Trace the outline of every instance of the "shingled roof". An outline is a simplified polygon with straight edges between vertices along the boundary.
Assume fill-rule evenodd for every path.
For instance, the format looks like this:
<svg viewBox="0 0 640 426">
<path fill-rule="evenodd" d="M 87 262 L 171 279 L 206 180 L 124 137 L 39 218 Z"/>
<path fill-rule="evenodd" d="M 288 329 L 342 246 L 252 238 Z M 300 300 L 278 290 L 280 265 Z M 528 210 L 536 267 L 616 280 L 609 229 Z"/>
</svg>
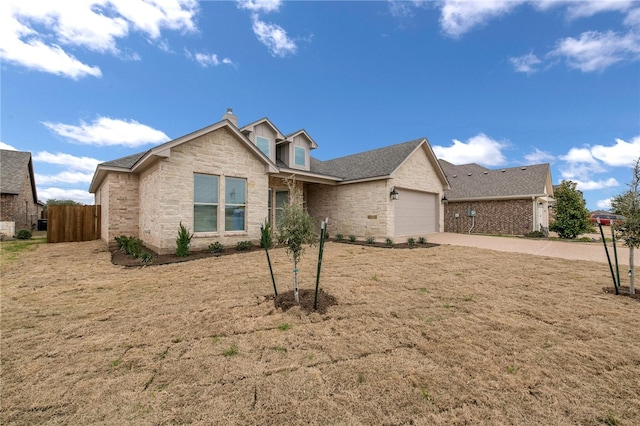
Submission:
<svg viewBox="0 0 640 426">
<path fill-rule="evenodd" d="M 449 201 L 472 199 L 510 198 L 553 195 L 551 191 L 547 191 L 546 187 L 550 182 L 550 167 L 548 163 L 518 167 L 495 169 L 488 169 L 477 164 L 455 165 L 444 160 L 439 161 L 452 188 L 444 192 Z"/>
<path fill-rule="evenodd" d="M 135 165 L 135 163 L 139 161 L 148 151 L 144 151 L 146 152 L 142 152 L 134 154 L 114 160 L 101 163 L 102 166 L 123 168 L 130 169 Z"/>
<path fill-rule="evenodd" d="M 326 161 L 321 161 L 312 157 L 310 165 L 312 172 L 325 175 L 341 177 L 344 182 L 352 180 L 357 180 L 388 176 L 394 172 L 406 159 L 425 139 L 418 139 L 411 141 L 402 143 Z"/>
<path fill-rule="evenodd" d="M 25 169 L 29 170 L 33 180 L 33 171 L 31 161 L 31 153 L 11 150 L 0 150 L 0 192 L 4 194 L 19 194 L 24 182 L 26 176 Z M 31 182 L 34 187 L 34 198 L 35 196 L 35 182 Z"/>
</svg>

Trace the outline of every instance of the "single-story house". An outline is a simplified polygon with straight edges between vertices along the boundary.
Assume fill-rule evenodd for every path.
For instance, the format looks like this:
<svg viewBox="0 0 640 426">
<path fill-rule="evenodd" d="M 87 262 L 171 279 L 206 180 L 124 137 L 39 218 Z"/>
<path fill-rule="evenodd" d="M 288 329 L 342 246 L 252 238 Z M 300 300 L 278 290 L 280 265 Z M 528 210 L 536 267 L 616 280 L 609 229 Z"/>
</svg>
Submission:
<svg viewBox="0 0 640 426">
<path fill-rule="evenodd" d="M 36 185 L 31 153 L 27 152 L 8 150 L 0 150 L 0 234 L 11 237 L 15 236 L 16 232 L 23 229 L 34 230 L 43 210 L 43 204 L 39 202 L 37 196 Z"/>
<path fill-rule="evenodd" d="M 445 190 L 444 217 L 444 232 L 523 235 L 534 231 L 549 230 L 549 212 L 553 205 L 553 188 L 549 164 L 542 164 L 496 169 L 489 169 L 476 164 L 455 165 L 442 159 L 439 161 L 450 183 L 450 188 Z"/>
<path fill-rule="evenodd" d="M 310 155 L 318 145 L 304 129 L 285 135 L 266 117 L 238 128 L 238 117 L 229 109 L 221 121 L 143 152 L 99 164 L 88 190 L 95 195 L 95 204 L 101 205 L 101 238 L 108 244 L 113 244 L 117 235 L 137 236 L 151 249 L 159 253 L 174 252 L 180 222 L 194 233 L 191 245 L 194 250 L 205 249 L 215 241 L 229 246 L 245 240 L 259 241 L 261 224 L 268 221 L 275 226 L 283 205 L 288 199 L 287 179 L 293 178 L 302 191 L 306 208 L 318 222 L 328 217 L 330 233 L 382 239 L 420 236 L 444 230 L 442 197 L 449 186 L 445 175 L 426 138 L 420 139 L 328 161 L 320 161 Z"/>
</svg>

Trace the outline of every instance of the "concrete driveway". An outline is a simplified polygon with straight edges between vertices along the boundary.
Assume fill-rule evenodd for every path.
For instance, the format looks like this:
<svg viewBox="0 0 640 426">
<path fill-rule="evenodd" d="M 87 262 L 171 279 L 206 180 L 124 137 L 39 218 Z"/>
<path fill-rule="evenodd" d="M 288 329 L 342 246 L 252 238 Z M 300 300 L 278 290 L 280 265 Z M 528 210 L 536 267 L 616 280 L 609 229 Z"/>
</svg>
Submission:
<svg viewBox="0 0 640 426">
<path fill-rule="evenodd" d="M 472 247 L 509 252 L 526 253 L 539 256 L 557 257 L 572 260 L 580 260 L 602 262 L 607 263 L 606 252 L 601 241 L 588 243 L 584 242 L 570 242 L 551 240 L 528 239 L 520 237 L 474 235 L 453 233 L 436 233 L 427 236 L 427 242 Z M 629 265 L 629 249 L 622 246 L 622 242 L 616 242 L 619 265 Z M 636 267 L 640 266 L 640 250 L 636 249 L 634 253 L 634 261 Z M 608 242 L 609 254 L 613 263 L 614 259 L 612 243 Z"/>
</svg>

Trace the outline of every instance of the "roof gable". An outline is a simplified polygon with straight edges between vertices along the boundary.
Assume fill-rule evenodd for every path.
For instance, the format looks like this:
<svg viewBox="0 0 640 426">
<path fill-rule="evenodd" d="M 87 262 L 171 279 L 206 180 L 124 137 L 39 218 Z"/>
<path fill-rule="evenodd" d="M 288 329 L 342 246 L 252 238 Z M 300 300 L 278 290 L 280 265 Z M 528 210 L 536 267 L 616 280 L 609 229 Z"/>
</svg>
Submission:
<svg viewBox="0 0 640 426">
<path fill-rule="evenodd" d="M 265 124 L 273 130 L 276 135 L 276 141 L 285 139 L 285 136 L 283 134 L 268 118 L 264 117 L 264 118 L 257 120 L 242 127 L 240 130 L 243 134 L 254 131 L 255 127 L 261 124 Z"/>
<path fill-rule="evenodd" d="M 186 135 L 154 147 L 145 152 L 136 154 L 99 164 L 97 168 L 89 188 L 89 192 L 93 193 L 97 190 L 107 171 L 112 170 L 119 170 L 125 172 L 134 172 L 143 170 L 151 163 L 159 158 L 166 158 L 170 157 L 172 148 L 188 142 L 206 134 L 221 129 L 226 129 L 233 134 L 250 152 L 261 160 L 268 168 L 269 172 L 277 172 L 278 170 L 275 164 L 269 159 L 236 127 L 226 119 Z"/>
<path fill-rule="evenodd" d="M 28 173 L 35 203 L 37 198 L 35 178 L 33 168 L 31 153 L 27 152 L 8 150 L 0 150 L 0 192 L 7 194 L 19 194 L 24 184 L 25 174 L 25 169 Z"/>
</svg>

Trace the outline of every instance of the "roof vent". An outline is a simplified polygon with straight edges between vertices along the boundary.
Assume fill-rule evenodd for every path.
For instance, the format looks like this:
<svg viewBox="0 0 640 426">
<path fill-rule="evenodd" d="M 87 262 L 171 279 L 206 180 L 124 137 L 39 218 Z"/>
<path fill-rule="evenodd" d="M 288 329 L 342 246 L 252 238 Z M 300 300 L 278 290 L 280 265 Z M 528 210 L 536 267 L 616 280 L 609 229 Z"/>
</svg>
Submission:
<svg viewBox="0 0 640 426">
<path fill-rule="evenodd" d="M 453 175 L 453 178 L 456 178 L 457 177 L 457 173 L 456 175 Z"/>
<path fill-rule="evenodd" d="M 526 167 L 521 167 L 521 170 L 525 170 L 528 168 Z"/>
<path fill-rule="evenodd" d="M 488 171 L 484 171 L 484 174 L 487 175 L 488 173 Z"/>
<path fill-rule="evenodd" d="M 471 176 L 472 176 L 472 173 L 469 173 L 466 175 Z"/>
<path fill-rule="evenodd" d="M 502 169 L 501 172 L 503 172 L 503 173 L 507 171 L 504 169 Z"/>
</svg>

